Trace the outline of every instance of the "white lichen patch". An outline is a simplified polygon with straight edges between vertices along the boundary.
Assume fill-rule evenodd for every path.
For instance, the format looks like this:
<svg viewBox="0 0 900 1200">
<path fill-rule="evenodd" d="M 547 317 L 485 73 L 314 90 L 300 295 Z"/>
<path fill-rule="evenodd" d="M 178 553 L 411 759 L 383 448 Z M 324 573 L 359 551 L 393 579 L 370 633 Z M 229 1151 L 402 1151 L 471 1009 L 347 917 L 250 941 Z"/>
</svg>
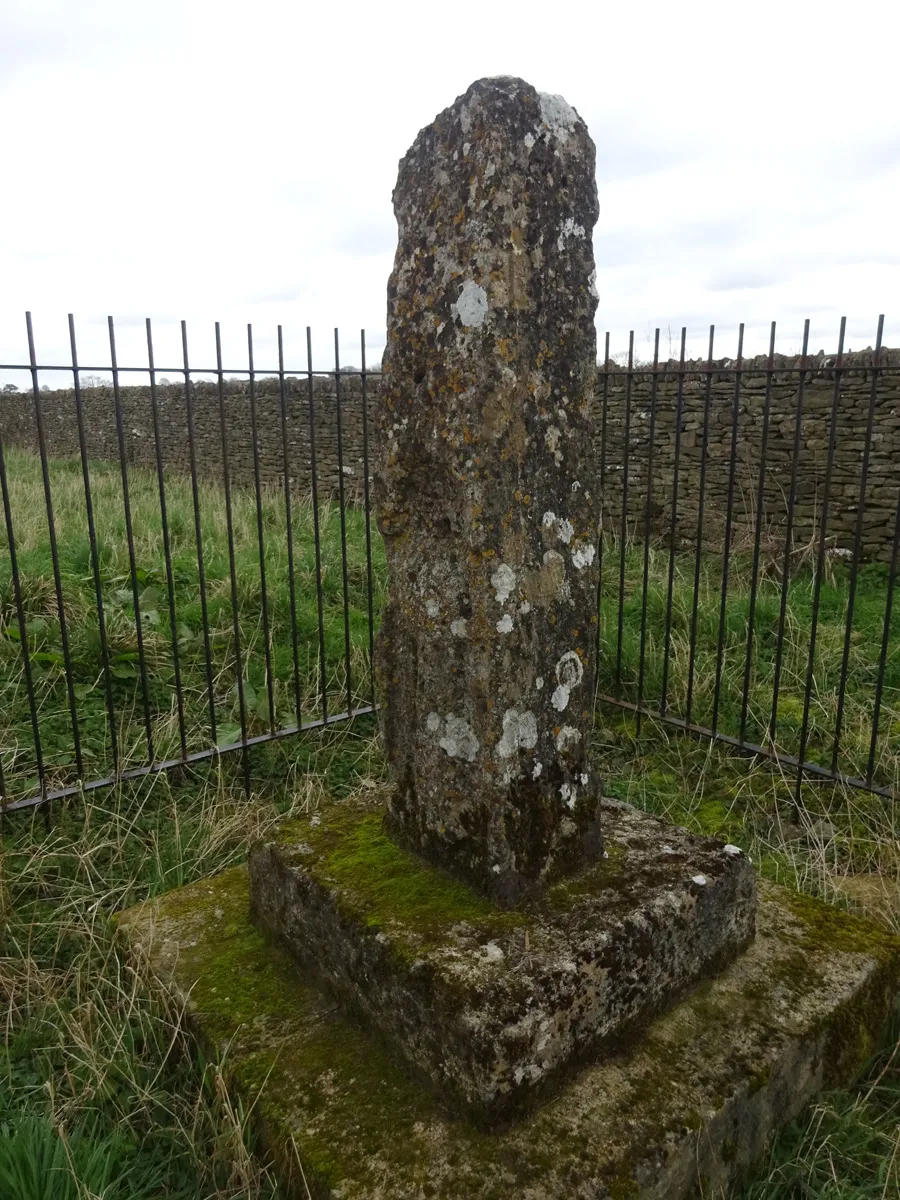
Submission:
<svg viewBox="0 0 900 1200">
<path fill-rule="evenodd" d="M 560 789 L 560 795 L 563 801 L 570 810 L 574 810 L 577 797 L 577 789 L 568 783 L 563 783 Z"/>
<path fill-rule="evenodd" d="M 578 116 L 574 109 L 558 94 L 539 93 L 538 97 L 541 111 L 542 122 L 561 143 L 565 144 L 578 121 Z"/>
<path fill-rule="evenodd" d="M 730 843 L 724 845 L 724 852 L 731 856 L 739 856 L 743 854 L 743 852 L 740 847 Z"/>
<path fill-rule="evenodd" d="M 430 598 L 426 601 L 426 611 L 429 618 L 436 618 L 439 614 L 440 610 L 440 606 L 437 600 Z"/>
<path fill-rule="evenodd" d="M 700 886 L 705 886 L 707 882 L 705 875 L 699 874 L 692 877 L 692 882 Z"/>
<path fill-rule="evenodd" d="M 442 722 L 440 715 L 436 712 L 430 712 L 426 719 L 426 727 L 429 732 L 435 733 L 441 730 Z"/>
<path fill-rule="evenodd" d="M 470 763 L 476 758 L 480 745 L 474 732 L 465 719 L 449 714 L 444 718 L 443 727 L 444 732 L 438 743 L 450 758 L 460 758 Z"/>
<path fill-rule="evenodd" d="M 556 533 L 559 540 L 566 544 L 570 542 L 574 532 L 573 524 L 567 519 L 558 517 L 556 527 Z"/>
<path fill-rule="evenodd" d="M 583 239 L 586 235 L 585 226 L 575 222 L 574 218 L 570 216 L 565 220 L 560 228 L 559 235 L 557 241 L 557 247 L 560 252 L 564 251 L 566 239 L 574 237 Z"/>
<path fill-rule="evenodd" d="M 535 780 L 539 778 L 542 772 L 543 767 L 542 763 L 539 761 L 535 763 L 532 772 L 532 779 Z"/>
<path fill-rule="evenodd" d="M 544 438 L 548 451 L 553 457 L 557 465 L 562 464 L 562 453 L 559 448 L 559 444 L 562 436 L 561 431 L 555 426 L 549 426 L 545 432 Z"/>
<path fill-rule="evenodd" d="M 509 758 L 519 749 L 533 749 L 537 742 L 537 722 L 535 714 L 528 710 L 520 713 L 517 709 L 511 708 L 506 711 L 503 716 L 503 734 L 497 746 L 498 755 L 502 758 Z"/>
<path fill-rule="evenodd" d="M 513 628 L 513 618 L 508 614 L 506 614 L 496 622 L 496 629 L 498 633 L 505 634 L 511 632 Z"/>
<path fill-rule="evenodd" d="M 572 746 L 578 743 L 581 739 L 581 735 L 579 731 L 573 727 L 567 725 L 562 727 L 556 737 L 555 742 L 557 750 L 561 752 L 565 752 Z"/>
<path fill-rule="evenodd" d="M 541 1066 L 537 1063 L 531 1062 L 517 1068 L 514 1072 L 514 1077 L 517 1084 L 521 1084 L 525 1078 L 534 1083 L 539 1079 L 543 1073 Z"/>
<path fill-rule="evenodd" d="M 533 147 L 536 141 L 535 135 L 530 132 L 524 136 L 524 142 L 526 146 L 529 150 Z"/>
<path fill-rule="evenodd" d="M 451 633 L 457 637 L 463 638 L 467 636 L 467 619 L 463 618 L 455 618 L 450 625 Z"/>
<path fill-rule="evenodd" d="M 544 685 L 544 679 L 542 676 L 538 676 L 535 681 L 535 686 L 537 690 L 541 690 Z"/>
<path fill-rule="evenodd" d="M 571 690 L 578 686 L 582 680 L 584 672 L 584 668 L 580 658 L 576 651 L 572 650 L 565 653 L 556 664 L 555 672 L 557 680 L 561 685 L 566 686 Z"/>
<path fill-rule="evenodd" d="M 484 960 L 491 962 L 501 961 L 505 956 L 503 949 L 495 942 L 488 942 L 479 949 Z"/>
<path fill-rule="evenodd" d="M 569 543 L 574 533 L 574 528 L 572 524 L 568 519 L 560 517 L 549 510 L 543 514 L 542 523 L 544 528 L 554 531 L 557 538 L 565 544 Z"/>
<path fill-rule="evenodd" d="M 569 651 L 561 657 L 555 668 L 558 685 L 551 697 L 551 702 L 558 712 L 564 711 L 568 704 L 571 691 L 581 683 L 584 671 L 583 664 L 575 651 Z"/>
<path fill-rule="evenodd" d="M 456 301 L 450 305 L 451 311 L 465 328 L 477 328 L 484 324 L 488 311 L 488 299 L 485 289 L 471 280 L 467 280 L 463 285 Z"/>
<path fill-rule="evenodd" d="M 572 562 L 576 569 L 581 570 L 593 563 L 595 556 L 595 548 L 591 543 L 589 545 L 577 548 L 572 552 Z"/>
<path fill-rule="evenodd" d="M 531 610 L 531 605 L 529 601 L 525 600 L 519 606 L 518 612 L 522 615 L 527 615 Z"/>
<path fill-rule="evenodd" d="M 516 583 L 516 576 L 513 570 L 506 563 L 501 563 L 491 576 L 491 583 L 495 590 L 495 597 L 498 603 L 503 604 L 507 601 Z"/>
</svg>

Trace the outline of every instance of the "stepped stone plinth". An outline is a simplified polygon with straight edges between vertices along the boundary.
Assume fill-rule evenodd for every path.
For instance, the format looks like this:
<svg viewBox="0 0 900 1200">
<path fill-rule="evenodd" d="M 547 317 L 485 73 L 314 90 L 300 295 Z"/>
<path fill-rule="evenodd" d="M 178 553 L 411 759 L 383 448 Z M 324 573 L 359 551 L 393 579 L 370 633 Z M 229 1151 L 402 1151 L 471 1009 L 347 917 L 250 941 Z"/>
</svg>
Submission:
<svg viewBox="0 0 900 1200">
<path fill-rule="evenodd" d="M 693 1195 L 722 1196 L 763 1158 L 772 1135 L 803 1111 L 822 1088 L 846 1085 L 875 1049 L 900 987 L 900 941 L 862 920 L 762 881 L 755 937 L 745 952 L 616 1049 L 589 1062 L 549 1100 L 518 1120 L 489 1131 L 449 1112 L 430 1086 L 423 1086 L 384 1039 L 353 1019 L 313 973 L 250 921 L 247 871 L 240 866 L 138 906 L 121 916 L 120 928 L 131 957 L 168 986 L 209 1055 L 220 1057 L 225 1077 L 242 1098 L 265 1160 L 272 1162 L 291 1200 L 420 1200 L 429 1196 L 447 1200 L 677 1200 Z"/>
<path fill-rule="evenodd" d="M 745 948 L 754 932 L 756 889 L 753 871 L 737 848 L 688 834 L 616 801 L 604 801 L 601 809 L 608 848 L 605 857 L 549 888 L 541 898 L 506 911 L 434 866 L 393 845 L 384 830 L 381 812 L 343 806 L 324 812 L 315 828 L 304 821 L 284 826 L 277 839 L 257 848 L 249 860 L 253 917 L 372 1028 L 390 1038 L 412 1067 L 459 1111 L 482 1123 L 495 1123 L 529 1107 L 593 1054 L 621 1046 L 623 1039 Z"/>
</svg>

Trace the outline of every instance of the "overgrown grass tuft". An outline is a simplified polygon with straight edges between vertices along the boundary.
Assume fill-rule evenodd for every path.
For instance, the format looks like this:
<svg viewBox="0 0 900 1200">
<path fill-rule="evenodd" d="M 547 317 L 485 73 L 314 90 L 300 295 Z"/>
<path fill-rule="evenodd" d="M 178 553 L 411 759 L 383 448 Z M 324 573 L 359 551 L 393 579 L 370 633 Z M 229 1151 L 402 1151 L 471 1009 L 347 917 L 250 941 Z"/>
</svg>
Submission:
<svg viewBox="0 0 900 1200">
<path fill-rule="evenodd" d="M 37 814 L 6 819 L 2 847 L 0 985 L 6 1019 L 0 1057 L 0 1195 L 6 1200 L 116 1200 L 120 1197 L 233 1198 L 274 1198 L 278 1191 L 266 1165 L 254 1156 L 249 1114 L 225 1085 L 220 1062 L 204 1061 L 186 1030 L 185 1013 L 168 995 L 132 969 L 115 940 L 113 917 L 122 908 L 245 859 L 250 845 L 282 818 L 310 812 L 326 800 L 373 782 L 372 771 L 380 771 L 370 724 L 361 719 L 356 726 L 300 736 L 290 756 L 279 745 L 254 752 L 254 776 L 271 784 L 250 798 L 243 796 L 240 773 L 224 761 L 178 782 L 165 775 L 87 795 L 84 801 L 60 809 L 49 831 Z"/>
</svg>

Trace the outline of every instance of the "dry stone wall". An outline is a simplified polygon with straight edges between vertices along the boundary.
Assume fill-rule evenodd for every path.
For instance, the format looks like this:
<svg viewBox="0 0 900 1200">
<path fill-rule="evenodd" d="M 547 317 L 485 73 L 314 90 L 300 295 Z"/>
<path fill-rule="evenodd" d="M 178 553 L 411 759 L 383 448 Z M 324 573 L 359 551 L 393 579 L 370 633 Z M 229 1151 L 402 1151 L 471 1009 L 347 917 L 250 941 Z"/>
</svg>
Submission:
<svg viewBox="0 0 900 1200">
<path fill-rule="evenodd" d="M 366 450 L 363 425 L 363 393 L 378 388 L 379 376 L 344 373 L 340 377 L 343 474 L 346 496 L 356 503 L 362 496 Z M 337 386 L 334 376 L 313 379 L 313 415 L 319 495 L 323 498 L 339 494 Z M 299 494 L 310 492 L 311 462 L 309 386 L 306 378 L 288 378 L 285 382 L 285 413 L 288 443 L 289 476 Z M 225 385 L 224 407 L 231 479 L 237 485 L 252 485 L 254 476 L 249 382 L 228 380 Z M 218 384 L 199 382 L 192 385 L 197 472 L 206 479 L 222 480 L 223 461 Z M 257 380 L 255 384 L 256 419 L 261 478 L 265 484 L 283 482 L 280 385 L 277 378 Z M 157 387 L 161 455 L 167 471 L 190 471 L 190 457 L 186 396 L 183 384 Z M 132 465 L 156 468 L 150 387 L 120 388 L 127 461 Z M 109 388 L 84 388 L 82 395 L 88 457 L 119 461 L 113 389 Z M 74 391 L 42 392 L 41 399 L 49 455 L 56 457 L 77 457 L 79 450 Z M 0 396 L 0 430 L 6 443 L 33 448 L 37 445 L 33 398 L 29 393 Z"/>
<path fill-rule="evenodd" d="M 889 560 L 894 533 L 900 473 L 900 350 L 883 350 L 877 379 L 874 419 L 862 529 L 863 557 Z M 868 412 L 873 382 L 873 352 L 845 354 L 839 395 L 827 531 L 831 547 L 846 550 L 853 546 Z M 835 380 L 834 361 L 822 354 L 810 359 L 804 382 L 803 415 L 800 431 L 793 544 L 800 554 L 815 538 L 821 517 Z M 777 355 L 774 362 L 763 488 L 763 529 L 774 550 L 782 546 L 790 492 L 800 381 L 799 358 Z M 734 452 L 733 543 L 752 544 L 757 503 L 767 380 L 765 355 L 743 361 Z M 722 546 L 729 491 L 735 387 L 734 361 L 717 360 L 712 373 L 706 455 L 704 543 Z M 706 363 L 686 364 L 681 421 L 675 533 L 677 544 L 694 544 L 697 534 L 707 381 Z M 657 381 L 649 511 L 650 532 L 669 538 L 673 503 L 678 403 L 678 363 L 661 364 Z M 641 536 L 647 527 L 648 476 L 652 411 L 652 371 L 641 367 L 632 377 L 627 462 L 627 529 Z M 608 380 L 600 370 L 596 400 L 601 411 L 606 390 L 604 516 L 607 528 L 621 529 L 622 501 L 625 487 L 627 379 L 621 368 L 610 362 Z"/>
<path fill-rule="evenodd" d="M 863 554 L 868 559 L 890 559 L 900 476 L 900 350 L 882 350 L 863 524 Z M 873 353 L 869 351 L 844 355 L 828 531 L 834 547 L 849 549 L 853 543 L 868 403 L 871 394 Z M 795 543 L 800 550 L 814 539 L 821 510 L 834 379 L 833 360 L 821 355 L 811 359 L 806 377 L 797 484 Z M 775 546 L 782 539 L 789 494 L 799 380 L 799 359 L 776 356 L 763 495 L 764 525 Z M 734 477 L 735 539 L 749 539 L 755 515 L 766 385 L 764 357 L 745 361 L 739 406 Z M 721 544 L 729 483 L 734 362 L 717 360 L 711 384 L 704 531 L 709 545 Z M 691 544 L 696 536 L 706 388 L 705 362 L 687 363 L 682 408 L 676 534 L 678 544 Z M 676 439 L 677 363 L 662 364 L 658 378 L 650 514 L 650 531 L 667 539 L 671 520 Z M 625 457 L 626 378 L 622 369 L 611 363 L 608 380 L 599 371 L 595 399 L 598 430 L 606 391 L 604 521 L 607 529 L 620 529 Z M 628 451 L 627 529 L 640 536 L 646 525 L 652 373 L 641 366 L 633 373 Z M 319 485 L 322 496 L 338 494 L 336 386 L 333 376 L 314 380 L 314 407 Z M 345 494 L 354 502 L 361 498 L 364 470 L 361 376 L 348 373 L 341 378 Z M 309 494 L 311 463 L 307 379 L 289 378 L 285 387 L 290 473 L 298 494 Z M 232 480 L 248 486 L 253 479 L 249 384 L 229 381 L 224 389 Z M 210 480 L 223 477 L 217 385 L 197 382 L 193 388 L 198 470 Z M 263 481 L 280 483 L 282 468 L 279 380 L 262 379 L 256 385 L 260 462 Z M 168 470 L 190 469 L 184 386 L 158 387 L 162 457 Z M 121 391 L 128 461 L 136 465 L 156 466 L 149 387 L 124 387 Z M 82 391 L 89 456 L 101 459 L 118 459 L 112 388 L 92 388 Z M 78 456 L 78 444 L 73 391 L 42 393 L 49 454 L 60 457 Z M 36 447 L 33 401 L 30 393 L 0 394 L 0 431 L 7 444 Z M 381 377 L 371 373 L 365 383 L 370 418 Z M 598 479 L 601 463 L 599 440 L 593 452 Z"/>
</svg>

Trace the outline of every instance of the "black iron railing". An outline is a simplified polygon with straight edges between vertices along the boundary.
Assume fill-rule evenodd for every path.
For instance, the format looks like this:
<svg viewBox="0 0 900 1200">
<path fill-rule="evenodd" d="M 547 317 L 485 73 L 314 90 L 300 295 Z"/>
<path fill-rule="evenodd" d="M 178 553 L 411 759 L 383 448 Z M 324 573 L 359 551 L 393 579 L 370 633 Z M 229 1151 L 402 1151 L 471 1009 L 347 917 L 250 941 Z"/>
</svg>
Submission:
<svg viewBox="0 0 900 1200">
<path fill-rule="evenodd" d="M 372 663 L 376 606 L 370 509 L 368 384 L 380 374 L 366 369 L 365 332 L 360 335 L 361 370 L 354 372 L 352 402 L 361 408 L 362 489 L 353 507 L 363 575 L 351 596 L 348 526 L 351 504 L 345 491 L 344 428 L 347 382 L 339 361 L 337 330 L 333 369 L 313 370 L 311 332 L 307 330 L 305 367 L 286 371 L 282 327 L 278 326 L 278 367 L 261 369 L 254 361 L 253 329 L 247 326 L 247 364 L 224 368 L 220 327 L 215 323 L 216 366 L 191 366 L 186 325 L 181 324 L 182 362 L 178 368 L 156 366 L 151 321 L 146 322 L 147 362 L 139 367 L 118 364 L 114 319 L 108 318 L 109 363 L 85 368 L 79 364 L 74 319 L 69 317 L 71 361 L 65 366 L 37 362 L 31 315 L 26 314 L 29 362 L 0 367 L 30 374 L 30 392 L 7 392 L 5 416 L 29 417 L 12 425 L 25 452 L 0 434 L 0 471 L 8 564 L 9 597 L 0 596 L 0 668 L 4 672 L 3 736 L 0 742 L 0 796 L 3 812 L 32 807 L 127 780 L 243 750 L 245 785 L 250 788 L 249 748 L 374 711 Z M 72 461 L 55 457 L 47 435 L 44 406 L 61 404 L 59 392 L 41 392 L 39 375 L 63 372 L 72 380 L 66 417 L 74 418 L 81 485 L 77 519 L 87 537 L 92 611 L 84 613 L 83 581 L 61 555 L 53 478 Z M 125 427 L 122 378 L 140 372 L 148 380 L 160 561 L 149 570 L 138 562 L 138 539 L 132 494 L 137 476 L 146 492 L 148 472 L 132 466 Z M 274 630 L 267 520 L 271 519 L 275 487 L 271 470 L 262 478 L 257 400 L 259 380 L 277 378 L 282 513 L 276 531 L 286 553 L 279 585 L 287 593 L 287 616 L 278 633 L 289 644 L 289 667 L 276 667 Z M 234 432 L 226 412 L 227 374 L 246 376 L 253 500 L 241 489 L 241 505 L 254 509 L 257 604 L 249 614 L 240 597 L 241 572 L 235 527 Z M 160 412 L 161 374 L 183 377 L 183 406 L 188 454 L 190 528 L 179 516 L 177 540 L 190 545 L 190 563 L 173 549 L 171 494 L 185 487 L 166 468 Z M 26 472 L 35 448 L 39 459 L 48 561 L 36 569 L 53 575 L 54 603 L 30 602 L 23 589 L 22 542 L 16 530 L 33 513 L 34 489 L 15 494 L 8 457 Z M 338 605 L 327 593 L 323 511 L 333 517 L 332 487 L 322 496 L 316 422 L 330 402 L 336 430 L 337 516 L 341 585 Z M 212 375 L 217 393 L 221 514 L 212 511 L 210 470 L 198 460 L 195 377 Z M 90 453 L 95 386 L 86 394 L 80 380 L 99 371 L 111 377 L 118 483 L 111 500 L 107 465 Z M 295 547 L 299 509 L 309 530 L 316 628 L 305 632 L 314 659 L 302 672 Z M 125 588 L 104 560 L 105 547 L 99 528 L 97 485 L 102 478 L 105 527 L 120 513 L 127 563 Z M 80 589 L 81 619 L 89 621 L 97 652 L 90 663 L 71 646 L 73 592 Z M 290 378 L 293 428 L 303 421 L 307 458 L 296 480 L 288 427 L 287 383 Z M 209 525 L 224 515 L 224 561 L 210 575 Z M 97 704 L 85 704 L 95 668 L 105 713 L 99 738 Z M 340 656 L 328 645 L 336 619 L 343 630 Z M 121 651 L 122 609 L 135 649 Z M 260 633 L 251 657 L 247 629 L 258 621 Z M 60 729 L 59 687 L 66 695 L 66 729 Z M 93 727 L 93 753 L 87 756 L 83 733 L 88 722 Z M 109 616 L 117 612 L 119 645 L 113 645 Z M 366 628 L 351 634 L 351 612 L 360 615 Z M 315 387 L 330 379 L 333 393 L 323 400 Z M 298 402 L 298 384 L 306 381 L 305 413 Z M 224 594 L 229 602 L 228 637 L 222 617 Z M 159 631 L 166 627 L 167 654 L 161 656 Z M 66 537 L 72 537 L 72 512 L 65 513 Z M 193 611 L 192 628 L 185 634 L 185 610 Z M 26 713 L 30 740 L 25 744 L 21 719 Z M 155 646 L 147 645 L 151 620 Z"/>
<path fill-rule="evenodd" d="M 99 367 L 79 365 L 74 320 L 69 316 L 70 362 L 39 364 L 30 314 L 26 317 L 29 362 L 0 365 L 0 372 L 25 372 L 29 388 L 1 398 L 0 468 L 7 563 L 0 562 L 0 797 L 4 811 L 26 808 L 232 752 L 243 752 L 244 784 L 251 788 L 249 749 L 374 711 L 374 638 L 385 584 L 382 546 L 371 525 L 370 411 L 381 372 L 367 370 L 365 335 L 359 337 L 360 369 L 342 370 L 336 330 L 333 366 L 315 371 L 309 329 L 303 367 L 286 365 L 282 327 L 278 327 L 277 366 L 257 366 L 251 326 L 244 365 L 224 368 L 219 324 L 215 324 L 215 365 L 192 366 L 183 322 L 180 366 L 157 367 L 149 319 L 143 365 L 118 364 L 114 321 L 108 321 L 109 361 Z M 656 330 L 652 362 L 637 363 L 632 333 L 625 362 L 611 360 L 608 334 L 596 389 L 599 427 L 596 468 L 604 498 L 598 590 L 599 704 L 632 713 L 639 734 L 648 718 L 778 762 L 796 778 L 832 779 L 890 798 L 900 791 L 900 624 L 894 602 L 900 531 L 900 355 L 882 348 L 883 318 L 871 352 L 846 354 L 844 321 L 833 358 L 810 354 L 807 321 L 800 356 L 776 355 L 773 323 L 767 355 L 745 359 L 742 325 L 735 359 L 717 360 L 712 326 L 705 360 L 686 360 L 687 332 L 681 330 L 680 355 L 661 363 Z M 72 387 L 47 393 L 39 385 L 46 371 Z M 124 381 L 142 374 L 149 384 L 138 399 Z"/>
<path fill-rule="evenodd" d="M 686 331 L 682 329 L 680 359 L 661 364 L 657 329 L 652 362 L 636 365 L 632 335 L 625 365 L 606 357 L 599 371 L 601 438 L 600 476 L 606 509 L 599 590 L 601 701 L 634 713 L 638 731 L 646 717 L 775 761 L 794 773 L 797 800 L 804 777 L 831 779 L 891 798 L 900 787 L 900 633 L 894 607 L 900 531 L 900 444 L 893 445 L 900 409 L 900 356 L 882 349 L 883 317 L 878 322 L 874 351 L 845 355 L 846 322 L 842 319 L 835 357 L 810 356 L 808 320 L 799 357 L 775 356 L 775 324 L 771 324 L 768 355 L 746 361 L 741 325 L 735 360 L 714 360 L 714 327 L 710 327 L 706 362 L 685 362 Z M 878 515 L 891 512 L 864 546 L 871 501 L 871 472 L 876 448 L 879 456 Z M 693 388 L 691 411 L 699 427 L 699 450 L 685 470 L 686 385 Z M 652 647 L 647 613 L 652 605 L 660 618 Z M 635 392 L 640 380 L 644 409 L 637 431 Z M 711 512 L 710 470 L 718 469 L 717 490 Z M 848 704 L 853 710 L 852 746 L 847 744 Z M 773 421 L 777 415 L 780 445 L 773 447 Z M 665 479 L 658 465 L 662 448 L 667 456 Z M 865 611 L 860 618 L 861 580 L 865 587 Z M 636 467 L 641 467 L 638 496 L 634 497 Z M 610 438 L 614 411 L 619 437 Z M 670 418 L 661 438 L 660 417 Z"/>
</svg>

